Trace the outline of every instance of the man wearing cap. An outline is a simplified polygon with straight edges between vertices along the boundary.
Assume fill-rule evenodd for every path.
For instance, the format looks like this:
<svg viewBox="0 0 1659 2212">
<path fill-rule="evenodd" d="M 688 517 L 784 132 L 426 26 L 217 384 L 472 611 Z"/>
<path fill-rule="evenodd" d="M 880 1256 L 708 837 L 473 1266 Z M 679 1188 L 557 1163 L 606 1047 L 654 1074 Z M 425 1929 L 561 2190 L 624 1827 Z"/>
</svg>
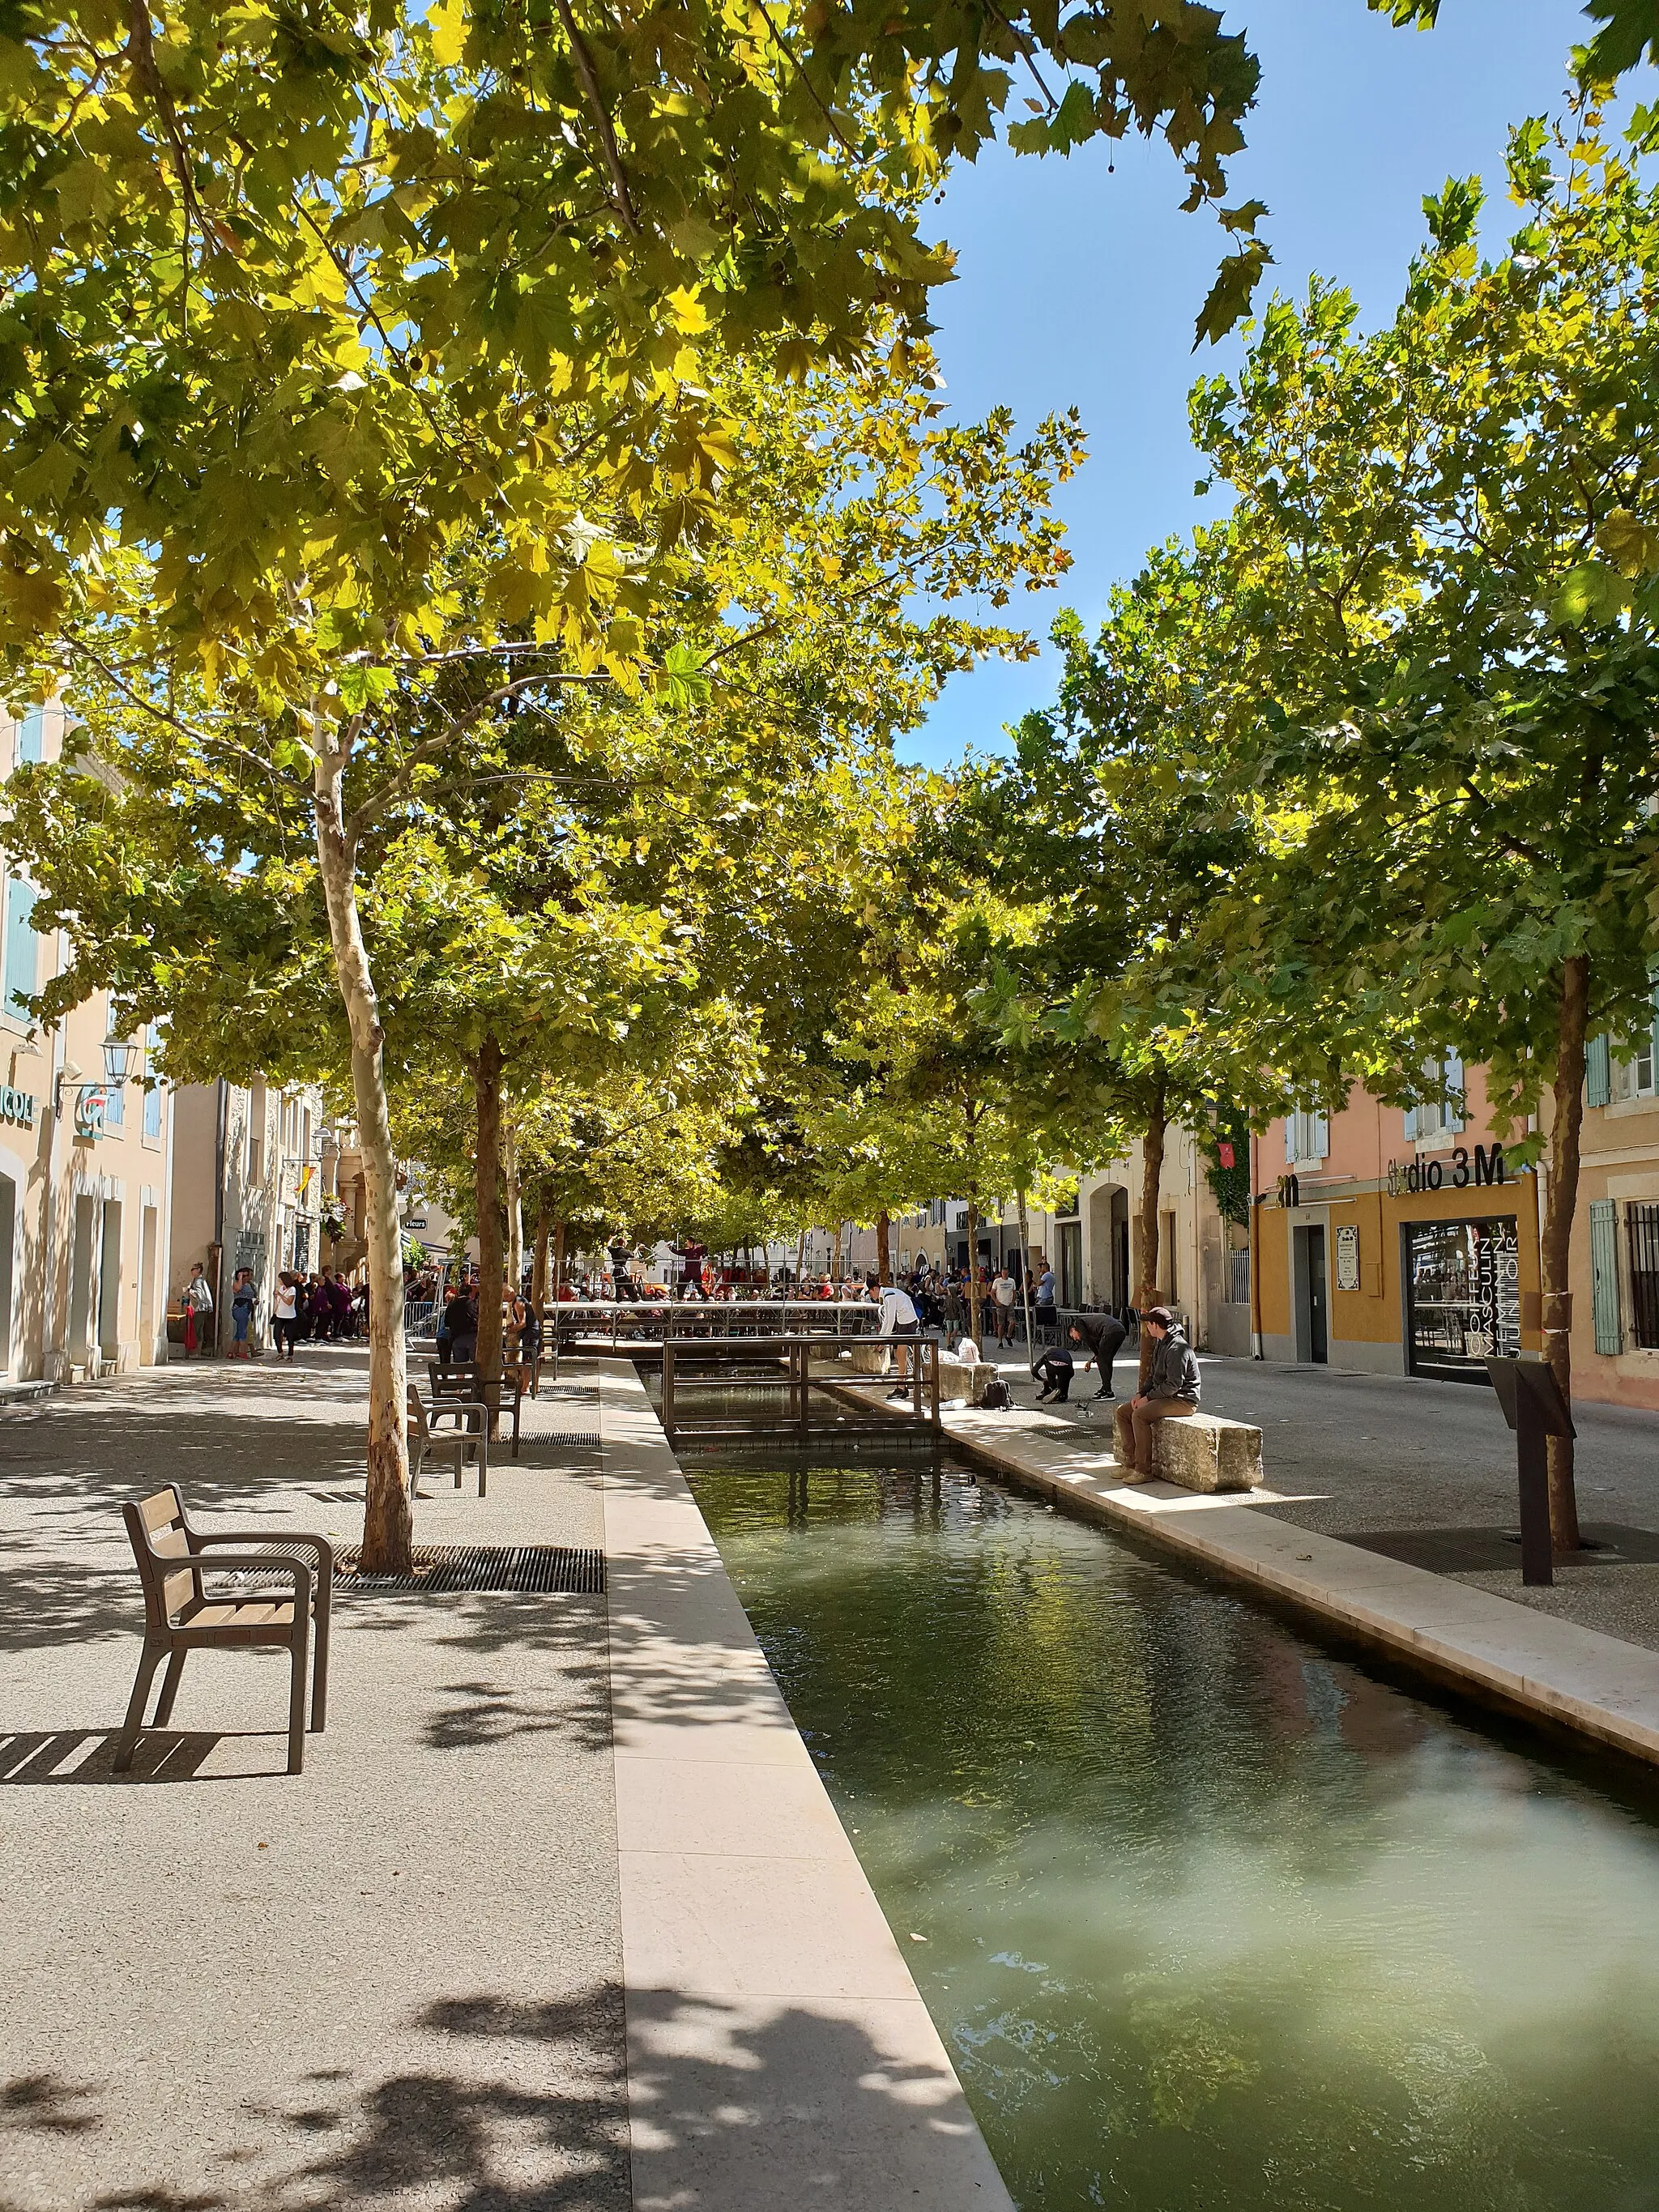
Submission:
<svg viewBox="0 0 1659 2212">
<path fill-rule="evenodd" d="M 1152 1473 L 1153 1424 L 1166 1419 L 1189 1417 L 1197 1411 L 1200 1395 L 1200 1375 L 1195 1358 L 1168 1307 L 1156 1305 L 1142 1316 L 1142 1325 L 1152 1333 L 1155 1347 L 1146 1390 L 1115 1411 L 1117 1460 L 1127 1480 L 1144 1480 Z"/>
</svg>

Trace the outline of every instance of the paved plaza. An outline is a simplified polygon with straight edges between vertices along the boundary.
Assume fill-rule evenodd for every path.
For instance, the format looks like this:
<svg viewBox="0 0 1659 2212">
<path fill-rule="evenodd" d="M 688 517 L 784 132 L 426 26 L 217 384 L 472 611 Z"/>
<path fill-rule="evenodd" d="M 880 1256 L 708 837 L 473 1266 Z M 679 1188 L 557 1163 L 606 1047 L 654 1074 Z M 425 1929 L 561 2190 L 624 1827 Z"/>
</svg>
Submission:
<svg viewBox="0 0 1659 2212">
<path fill-rule="evenodd" d="M 521 2206 L 620 2212 L 629 2197 L 617 1850 L 602 1596 L 339 1597 L 327 1725 L 298 1781 L 283 1775 L 284 1655 L 198 1654 L 190 1660 L 172 1728 L 143 1740 L 131 1779 L 112 1776 L 109 1759 L 137 1655 L 143 1611 L 118 1501 L 176 1479 L 201 1518 L 355 1535 L 361 1521 L 364 1353 L 311 1346 L 302 1366 L 173 1367 L 45 1400 L 0 1416 L 0 1535 L 7 1559 L 0 1746 L 0 2203 L 9 2212 L 88 2206 L 216 2212 L 218 2208 Z M 599 1455 L 538 1439 L 562 1421 L 592 1424 L 591 1390 L 580 1404 L 544 1393 L 516 1468 L 502 1455 L 490 1470 L 490 1540 L 599 1544 Z M 479 1504 L 429 1473 L 416 1529 L 422 1541 L 477 1540 Z"/>
</svg>

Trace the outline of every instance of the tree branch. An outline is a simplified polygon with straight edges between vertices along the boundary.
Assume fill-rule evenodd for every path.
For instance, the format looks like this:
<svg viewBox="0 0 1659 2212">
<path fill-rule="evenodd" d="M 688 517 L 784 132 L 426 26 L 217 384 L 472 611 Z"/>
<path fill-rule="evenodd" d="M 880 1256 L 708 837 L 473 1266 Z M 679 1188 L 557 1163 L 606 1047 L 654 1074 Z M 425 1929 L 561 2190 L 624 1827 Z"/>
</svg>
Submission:
<svg viewBox="0 0 1659 2212">
<path fill-rule="evenodd" d="M 555 4 L 570 44 L 573 63 L 595 121 L 613 188 L 616 207 L 627 228 L 636 237 L 643 234 L 633 203 L 609 113 L 605 109 L 590 53 L 567 0 L 555 0 Z"/>
</svg>

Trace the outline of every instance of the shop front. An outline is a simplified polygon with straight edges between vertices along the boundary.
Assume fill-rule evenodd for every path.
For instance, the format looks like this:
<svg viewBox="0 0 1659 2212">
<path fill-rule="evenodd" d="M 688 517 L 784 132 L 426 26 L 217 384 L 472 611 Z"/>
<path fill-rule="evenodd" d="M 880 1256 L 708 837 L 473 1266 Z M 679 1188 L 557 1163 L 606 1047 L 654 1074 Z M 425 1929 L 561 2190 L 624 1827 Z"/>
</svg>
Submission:
<svg viewBox="0 0 1659 2212">
<path fill-rule="evenodd" d="M 1492 1214 L 1473 1218 L 1406 1221 L 1401 1224 L 1402 1277 L 1405 1294 L 1405 1347 L 1407 1372 L 1430 1379 L 1486 1382 L 1486 1359 L 1491 1356 L 1518 1357 L 1522 1347 L 1519 1223 L 1517 1214 Z"/>
</svg>

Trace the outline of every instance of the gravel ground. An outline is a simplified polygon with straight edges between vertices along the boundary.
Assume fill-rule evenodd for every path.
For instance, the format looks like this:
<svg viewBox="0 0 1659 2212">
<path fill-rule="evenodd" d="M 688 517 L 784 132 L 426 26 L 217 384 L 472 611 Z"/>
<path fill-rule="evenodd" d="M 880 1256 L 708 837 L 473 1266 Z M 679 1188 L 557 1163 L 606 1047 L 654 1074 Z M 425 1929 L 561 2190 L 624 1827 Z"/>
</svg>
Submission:
<svg viewBox="0 0 1659 2212">
<path fill-rule="evenodd" d="M 203 1520 L 360 1533 L 364 1353 L 312 1347 L 297 1368 L 174 1366 L 0 1413 L 0 1532 L 7 1571 L 0 1645 L 0 2212 L 136 2207 L 179 2212 L 286 2212 L 338 2205 L 621 2212 L 629 2204 L 620 1945 L 603 1596 L 339 1596 L 326 1733 L 308 1740 L 305 1776 L 283 1775 L 286 1653 L 204 1653 L 191 1659 L 172 1728 L 145 1739 L 130 1778 L 112 1774 L 109 1757 L 137 1654 L 143 1609 L 118 1502 L 176 1478 Z M 537 1432 L 597 1428 L 597 1392 L 572 1376 L 529 1414 L 521 1465 L 497 1462 L 485 1503 L 429 1475 L 417 1540 L 600 1544 L 597 1455 L 536 1441 Z"/>
</svg>

